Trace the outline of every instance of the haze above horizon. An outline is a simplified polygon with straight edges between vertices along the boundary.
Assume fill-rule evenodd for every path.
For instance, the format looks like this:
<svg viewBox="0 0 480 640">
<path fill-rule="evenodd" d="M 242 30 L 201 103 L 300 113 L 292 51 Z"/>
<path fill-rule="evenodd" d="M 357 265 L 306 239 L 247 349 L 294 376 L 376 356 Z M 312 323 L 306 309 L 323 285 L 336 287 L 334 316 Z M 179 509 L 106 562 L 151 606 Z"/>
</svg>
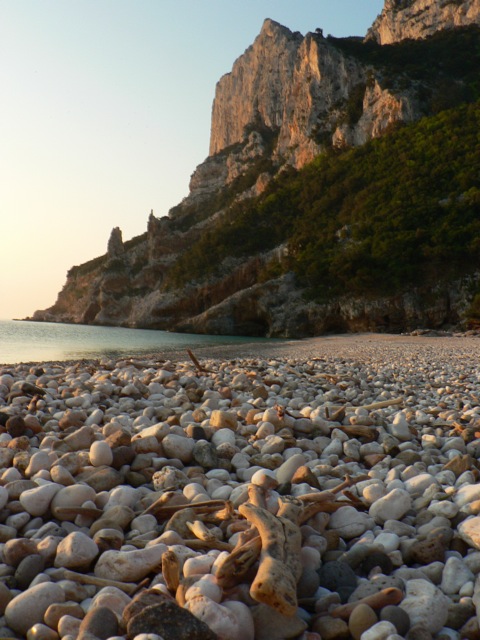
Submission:
<svg viewBox="0 0 480 640">
<path fill-rule="evenodd" d="M 0 5 L 0 79 L 3 90 L 2 106 L 0 168 L 3 179 L 0 195 L 2 249 L 0 253 L 1 319 L 23 318 L 52 305 L 66 278 L 67 269 L 105 253 L 111 229 L 119 225 L 125 241 L 145 231 L 150 210 L 162 217 L 188 194 L 189 179 L 196 166 L 208 156 L 211 108 L 217 80 L 231 70 L 233 63 L 259 34 L 264 19 L 269 18 L 304 34 L 319 27 L 336 37 L 363 36 L 383 7 L 383 0 L 302 0 L 301 4 L 286 0 L 210 0 L 203 2 L 196 0 L 86 0 L 66 2 L 61 0 L 1 0 Z"/>
</svg>

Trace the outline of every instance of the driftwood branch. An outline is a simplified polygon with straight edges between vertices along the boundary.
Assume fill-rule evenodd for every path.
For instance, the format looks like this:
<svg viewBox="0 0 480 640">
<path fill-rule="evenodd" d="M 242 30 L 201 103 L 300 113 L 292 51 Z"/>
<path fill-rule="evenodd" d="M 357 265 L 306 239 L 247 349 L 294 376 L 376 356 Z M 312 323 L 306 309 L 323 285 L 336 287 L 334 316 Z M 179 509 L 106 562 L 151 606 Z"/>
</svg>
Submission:
<svg viewBox="0 0 480 640">
<path fill-rule="evenodd" d="M 194 364 L 196 368 L 199 372 L 205 372 L 207 371 L 200 363 L 196 357 L 190 349 L 187 349 L 187 353 Z"/>
</svg>

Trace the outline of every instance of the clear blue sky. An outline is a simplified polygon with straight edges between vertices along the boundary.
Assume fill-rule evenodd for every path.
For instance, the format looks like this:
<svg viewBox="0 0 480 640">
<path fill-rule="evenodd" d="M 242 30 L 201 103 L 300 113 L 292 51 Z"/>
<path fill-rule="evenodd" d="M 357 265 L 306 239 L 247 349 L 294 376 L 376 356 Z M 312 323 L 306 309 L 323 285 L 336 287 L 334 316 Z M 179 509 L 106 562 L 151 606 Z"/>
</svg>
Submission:
<svg viewBox="0 0 480 640">
<path fill-rule="evenodd" d="M 53 304 L 70 268 L 104 253 L 112 227 L 121 226 L 124 241 L 145 231 L 150 210 L 160 217 L 187 195 L 190 174 L 208 156 L 211 106 L 217 81 L 253 41 L 267 17 L 304 34 L 318 27 L 335 36 L 363 35 L 384 6 L 381 0 L 0 0 L 0 85 L 2 89 L 0 128 L 0 318 L 24 317 Z"/>
</svg>

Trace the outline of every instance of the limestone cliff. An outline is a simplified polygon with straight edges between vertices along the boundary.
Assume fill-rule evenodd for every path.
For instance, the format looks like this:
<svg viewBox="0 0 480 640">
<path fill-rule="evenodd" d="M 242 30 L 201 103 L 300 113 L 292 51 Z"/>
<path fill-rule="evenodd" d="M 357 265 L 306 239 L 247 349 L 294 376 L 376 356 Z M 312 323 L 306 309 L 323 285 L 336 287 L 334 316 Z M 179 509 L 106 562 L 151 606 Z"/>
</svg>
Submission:
<svg viewBox="0 0 480 640">
<path fill-rule="evenodd" d="M 232 71 L 221 78 L 217 85 L 212 114 L 209 170 L 215 161 L 224 171 L 217 170 L 216 178 L 230 182 L 245 168 L 245 157 L 241 157 L 239 164 L 235 159 L 235 145 L 241 146 L 243 155 L 249 149 L 248 158 L 262 155 L 262 133 L 268 132 L 275 139 L 269 152 L 276 166 L 288 163 L 298 168 L 308 162 L 338 139 L 337 131 L 340 126 L 344 130 L 350 101 L 361 91 L 359 98 L 363 103 L 358 122 L 351 122 L 349 141 L 360 144 L 372 137 L 381 135 L 389 124 L 395 121 L 408 121 L 415 117 L 414 109 L 407 96 L 395 96 L 380 86 L 374 72 L 353 57 L 346 55 L 318 30 L 303 37 L 299 32 L 294 33 L 271 20 L 265 20 L 260 34 L 255 41 L 234 64 Z M 192 193 L 198 189 L 198 183 L 205 184 L 204 175 L 205 168 L 201 165 L 192 179 Z M 258 137 L 252 139 L 251 131 Z M 346 136 L 340 135 L 343 143 Z"/>
<path fill-rule="evenodd" d="M 367 33 L 366 40 L 374 40 L 382 45 L 396 43 L 408 39 L 422 39 L 444 30 L 468 26 L 474 24 L 480 24 L 480 0 L 386 0 L 384 8 Z"/>
</svg>

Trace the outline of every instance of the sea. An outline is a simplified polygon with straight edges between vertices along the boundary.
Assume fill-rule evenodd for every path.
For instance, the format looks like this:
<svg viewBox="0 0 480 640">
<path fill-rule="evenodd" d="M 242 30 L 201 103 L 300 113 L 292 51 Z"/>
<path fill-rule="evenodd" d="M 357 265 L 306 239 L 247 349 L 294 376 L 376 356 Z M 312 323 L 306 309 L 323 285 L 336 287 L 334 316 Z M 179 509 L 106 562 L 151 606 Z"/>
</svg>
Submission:
<svg viewBox="0 0 480 640">
<path fill-rule="evenodd" d="M 268 343 L 270 339 L 232 336 L 197 335 L 162 331 L 98 326 L 6 320 L 0 320 L 0 364 L 8 364 L 89 359 L 113 358 L 151 354 L 184 351 L 187 358 L 186 350 L 205 346 L 240 345 L 257 342 Z"/>
</svg>

